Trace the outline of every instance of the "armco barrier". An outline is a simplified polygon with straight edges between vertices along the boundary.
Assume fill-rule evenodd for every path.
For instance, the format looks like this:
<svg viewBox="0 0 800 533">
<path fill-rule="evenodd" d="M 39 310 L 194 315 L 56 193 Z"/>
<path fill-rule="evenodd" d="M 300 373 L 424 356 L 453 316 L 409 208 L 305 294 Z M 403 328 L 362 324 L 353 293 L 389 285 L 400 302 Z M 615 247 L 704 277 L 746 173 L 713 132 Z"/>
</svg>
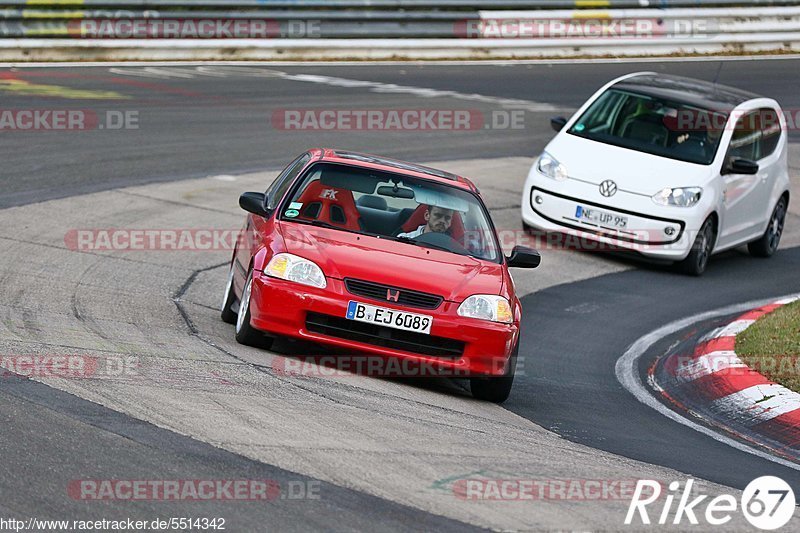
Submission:
<svg viewBox="0 0 800 533">
<path fill-rule="evenodd" d="M 303 11 L 299 10 L 226 12 L 202 10 L 181 11 L 27 10 L 0 10 L 0 38 L 130 38 L 132 24 L 140 24 L 141 29 L 170 21 L 180 22 L 176 36 L 190 24 L 200 24 L 211 21 L 227 21 L 245 24 L 259 22 L 272 27 L 266 32 L 256 32 L 234 37 L 271 38 L 411 38 L 509 38 L 592 37 L 591 33 L 606 30 L 604 37 L 632 38 L 679 37 L 693 36 L 698 38 L 723 34 L 790 33 L 800 31 L 800 6 L 762 8 L 630 9 L 595 10 L 497 11 L 460 12 L 452 11 Z M 629 28 L 615 28 L 613 23 L 622 21 L 631 24 Z M 201 33 L 200 38 L 226 38 L 211 33 L 207 35 Z"/>
<path fill-rule="evenodd" d="M 660 7 L 664 8 L 681 7 L 749 5 L 758 6 L 795 5 L 798 0 L 751 0 L 747 2 L 740 0 L 195 0 L 189 1 L 179 0 L 5 0 L 0 2 L 0 6 L 23 7 L 37 6 L 66 7 L 76 6 L 129 8 L 138 7 L 219 8 L 223 9 L 238 8 L 345 8 L 358 9 L 381 8 L 471 8 L 475 9 L 491 7 L 497 9 L 510 9 L 523 8 L 528 9 L 587 8 Z"/>
<path fill-rule="evenodd" d="M 480 0 L 199 0 L 192 2 L 169 0 L 0 0 L 0 60 L 245 59 L 456 59 L 742 53 L 747 52 L 793 52 L 800 48 L 800 0 L 737 2 L 733 0 Z"/>
</svg>

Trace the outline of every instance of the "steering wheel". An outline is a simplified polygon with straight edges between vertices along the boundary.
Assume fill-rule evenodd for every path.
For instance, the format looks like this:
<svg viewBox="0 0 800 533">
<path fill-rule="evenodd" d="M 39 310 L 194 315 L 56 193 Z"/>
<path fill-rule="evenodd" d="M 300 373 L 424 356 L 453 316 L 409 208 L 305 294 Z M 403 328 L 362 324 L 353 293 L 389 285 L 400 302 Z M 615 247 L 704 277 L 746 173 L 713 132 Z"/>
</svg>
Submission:
<svg viewBox="0 0 800 533">
<path fill-rule="evenodd" d="M 455 253 L 463 255 L 470 255 L 467 249 L 462 246 L 459 242 L 446 233 L 436 232 L 426 232 L 416 237 L 415 241 L 422 243 L 426 243 L 436 247 L 443 248 Z"/>
</svg>

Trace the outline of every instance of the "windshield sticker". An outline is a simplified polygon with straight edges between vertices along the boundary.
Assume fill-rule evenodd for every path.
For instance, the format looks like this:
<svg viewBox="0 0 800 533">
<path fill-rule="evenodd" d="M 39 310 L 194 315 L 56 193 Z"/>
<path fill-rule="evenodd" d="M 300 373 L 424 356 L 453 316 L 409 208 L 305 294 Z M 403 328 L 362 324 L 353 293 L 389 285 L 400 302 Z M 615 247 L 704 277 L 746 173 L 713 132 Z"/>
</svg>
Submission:
<svg viewBox="0 0 800 533">
<path fill-rule="evenodd" d="M 288 205 L 288 209 L 293 210 L 299 210 L 302 208 L 303 204 L 302 202 L 291 202 L 289 206 Z"/>
<path fill-rule="evenodd" d="M 284 216 L 291 218 L 297 217 L 299 215 L 299 211 L 294 209 L 289 209 L 284 212 Z"/>
<path fill-rule="evenodd" d="M 575 125 L 574 130 L 578 132 L 582 131 L 585 129 L 585 125 L 581 123 Z"/>
</svg>

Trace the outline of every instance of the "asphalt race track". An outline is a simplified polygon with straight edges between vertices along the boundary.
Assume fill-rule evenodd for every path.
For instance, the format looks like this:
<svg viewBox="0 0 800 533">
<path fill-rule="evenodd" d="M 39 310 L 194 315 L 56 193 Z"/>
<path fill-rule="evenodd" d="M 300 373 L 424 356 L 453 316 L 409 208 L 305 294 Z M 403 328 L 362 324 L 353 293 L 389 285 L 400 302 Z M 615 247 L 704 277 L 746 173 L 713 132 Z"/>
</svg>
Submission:
<svg viewBox="0 0 800 533">
<path fill-rule="evenodd" d="M 3 135 L 3 150 L 15 155 L 13 167 L 4 169 L 0 207 L 140 183 L 275 168 L 285 164 L 286 153 L 300 152 L 309 145 L 357 146 L 375 153 L 424 161 L 535 155 L 552 136 L 546 118 L 575 108 L 605 81 L 629 72 L 652 70 L 712 79 L 720 63 L 703 61 L 691 63 L 637 63 L 580 65 L 462 66 L 336 66 L 220 67 L 213 75 L 204 75 L 191 68 L 109 68 L 5 70 L 4 77 L 17 77 L 31 84 L 115 92 L 123 98 L 91 98 L 59 97 L 59 91 L 18 86 L 3 92 L 4 104 L 22 108 L 71 103 L 69 108 L 93 110 L 133 110 L 138 112 L 140 129 L 123 131 L 91 131 L 75 137 L 53 132 L 38 133 L 39 143 L 30 143 L 26 134 Z M 305 109 L 371 108 L 478 109 L 489 111 L 523 107 L 444 97 L 428 97 L 391 89 L 358 88 L 280 78 L 279 73 L 338 78 L 437 90 L 532 102 L 531 108 L 544 111 L 527 111 L 522 129 L 465 131 L 456 134 L 389 132 L 374 136 L 368 131 L 349 131 L 345 140 L 339 132 L 277 132 L 270 124 L 271 112 L 301 106 Z M 786 110 L 800 110 L 800 94 L 796 93 L 799 60 L 724 62 L 718 80 L 777 98 Z M 43 161 L 42 146 L 49 148 Z M 797 129 L 791 138 L 800 140 Z"/>
<path fill-rule="evenodd" d="M 771 260 L 756 260 L 740 249 L 715 256 L 700 280 L 605 254 L 544 249 L 541 269 L 513 274 L 525 308 L 520 372 L 510 398 L 501 408 L 472 400 L 460 382 L 408 382 L 363 377 L 290 377 L 278 371 L 285 358 L 309 348 L 289 345 L 273 353 L 238 345 L 216 311 L 230 252 L 75 252 L 64 237 L 74 228 L 239 228 L 243 216 L 235 201 L 244 190 L 263 190 L 278 168 L 309 146 L 333 146 L 430 163 L 476 178 L 499 230 L 519 231 L 519 196 L 527 168 L 551 136 L 549 116 L 569 113 L 606 80 L 627 72 L 649 70 L 713 79 L 720 62 L 697 62 L 485 65 L 319 65 L 0 68 L 1 109 L 80 109 L 106 126 L 85 131 L 1 131 L 0 145 L 0 355 L 70 353 L 136 356 L 143 374 L 129 379 L 0 378 L 0 516 L 83 519 L 224 516 L 234 532 L 257 529 L 409 530 L 504 529 L 622 529 L 628 501 L 469 501 L 454 494 L 454 482 L 465 479 L 698 479 L 708 493 L 737 492 L 759 475 L 778 475 L 800 491 L 800 471 L 742 452 L 665 418 L 630 395 L 615 378 L 615 362 L 635 340 L 671 321 L 738 303 L 800 292 L 800 208 L 792 204 L 780 252 Z M 268 503 L 240 502 L 80 501 L 65 489 L 76 479 L 267 479 L 318 487 L 320 499 L 280 497 Z M 483 126 L 467 131 L 300 131 L 281 128 L 272 117 L 286 109 L 385 109 L 470 110 L 484 117 Z M 718 81 L 774 97 L 792 114 L 800 108 L 800 59 L 723 62 Z M 657 342 L 640 361 L 642 376 L 648 364 L 687 332 Z M 800 150 L 794 143 L 791 160 L 794 198 L 800 191 Z M 103 120 L 128 112 L 137 126 L 117 129 Z M 513 111 L 521 120 L 516 128 L 496 124 Z M 727 529 L 749 530 L 737 517 Z M 789 141 L 800 142 L 797 126 Z"/>
<path fill-rule="evenodd" d="M 641 404 L 620 385 L 614 374 L 614 364 L 632 341 L 673 320 L 738 303 L 788 294 L 800 287 L 797 274 L 800 269 L 800 248 L 785 250 L 771 262 L 755 262 L 744 253 L 717 257 L 708 275 L 699 280 L 646 269 L 609 275 L 547 289 L 525 297 L 526 309 L 548 310 L 547 314 L 532 312 L 536 318 L 527 322 L 524 337 L 525 345 L 537 348 L 529 354 L 531 375 L 504 406 L 576 442 L 651 463 L 663 465 L 723 484 L 741 489 L 758 475 L 778 475 L 794 486 L 800 486 L 800 472 L 745 454 L 663 417 L 654 417 L 651 409 Z M 659 342 L 643 360 L 642 376 L 654 357 L 662 354 L 686 333 L 680 332 Z M 624 285 L 632 290 L 620 291 Z"/>
</svg>

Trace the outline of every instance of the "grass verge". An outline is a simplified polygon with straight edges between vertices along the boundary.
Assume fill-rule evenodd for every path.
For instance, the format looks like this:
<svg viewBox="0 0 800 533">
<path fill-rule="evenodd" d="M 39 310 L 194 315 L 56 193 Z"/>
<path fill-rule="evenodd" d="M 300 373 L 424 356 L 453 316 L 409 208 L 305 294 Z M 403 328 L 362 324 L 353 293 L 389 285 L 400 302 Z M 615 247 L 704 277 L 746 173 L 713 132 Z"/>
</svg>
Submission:
<svg viewBox="0 0 800 533">
<path fill-rule="evenodd" d="M 768 378 L 800 393 L 800 300 L 781 307 L 759 319 L 745 331 L 737 336 L 735 350 L 740 359 L 753 369 L 764 375 Z"/>
</svg>

